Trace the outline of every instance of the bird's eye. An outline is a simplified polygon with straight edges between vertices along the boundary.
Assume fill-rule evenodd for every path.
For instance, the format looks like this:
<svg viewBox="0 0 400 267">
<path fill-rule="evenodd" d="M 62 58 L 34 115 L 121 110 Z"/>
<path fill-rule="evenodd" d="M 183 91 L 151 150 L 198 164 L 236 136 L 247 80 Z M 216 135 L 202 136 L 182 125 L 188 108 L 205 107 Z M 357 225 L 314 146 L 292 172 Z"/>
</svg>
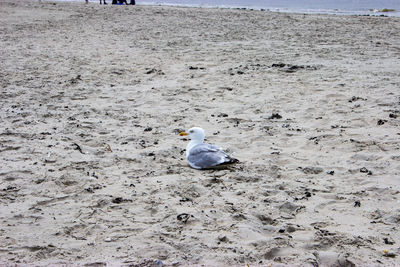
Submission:
<svg viewBox="0 0 400 267">
<path fill-rule="evenodd" d="M 188 132 L 192 133 L 195 131 L 191 130 Z"/>
</svg>

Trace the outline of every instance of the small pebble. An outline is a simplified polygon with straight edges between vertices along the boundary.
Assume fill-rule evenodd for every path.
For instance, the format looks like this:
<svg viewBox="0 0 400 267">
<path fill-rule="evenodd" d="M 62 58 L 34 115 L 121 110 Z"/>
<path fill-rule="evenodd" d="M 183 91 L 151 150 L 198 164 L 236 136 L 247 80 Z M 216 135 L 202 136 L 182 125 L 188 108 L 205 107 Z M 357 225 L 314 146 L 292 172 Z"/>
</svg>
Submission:
<svg viewBox="0 0 400 267">
<path fill-rule="evenodd" d="M 384 243 L 388 245 L 392 245 L 396 243 L 395 242 L 388 238 L 384 238 Z"/>
<path fill-rule="evenodd" d="M 277 113 L 273 113 L 269 118 L 270 119 L 280 119 L 283 117 L 281 115 Z"/>
<path fill-rule="evenodd" d="M 222 242 L 228 242 L 229 241 L 227 237 L 224 235 L 219 235 L 218 238 L 219 241 Z"/>
<path fill-rule="evenodd" d="M 384 120 L 380 119 L 379 121 L 378 119 L 377 125 L 381 125 L 385 124 L 386 120 Z"/>
</svg>

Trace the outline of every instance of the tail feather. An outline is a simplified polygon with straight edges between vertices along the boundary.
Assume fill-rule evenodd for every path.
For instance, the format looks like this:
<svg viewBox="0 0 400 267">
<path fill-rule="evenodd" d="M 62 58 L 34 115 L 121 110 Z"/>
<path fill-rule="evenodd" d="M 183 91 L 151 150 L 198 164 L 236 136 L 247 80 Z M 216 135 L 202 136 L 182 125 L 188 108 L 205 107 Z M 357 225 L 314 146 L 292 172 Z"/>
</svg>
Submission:
<svg viewBox="0 0 400 267">
<path fill-rule="evenodd" d="M 228 160 L 218 165 L 219 166 L 228 165 L 238 163 L 240 162 L 238 159 L 229 157 L 226 159 Z"/>
</svg>

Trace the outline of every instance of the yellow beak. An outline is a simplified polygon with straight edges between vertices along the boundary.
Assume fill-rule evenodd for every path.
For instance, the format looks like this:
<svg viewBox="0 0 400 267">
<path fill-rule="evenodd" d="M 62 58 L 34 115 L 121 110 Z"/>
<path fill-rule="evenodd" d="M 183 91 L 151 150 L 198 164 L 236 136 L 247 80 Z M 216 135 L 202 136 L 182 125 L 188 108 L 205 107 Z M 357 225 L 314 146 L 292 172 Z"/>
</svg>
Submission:
<svg viewBox="0 0 400 267">
<path fill-rule="evenodd" d="M 186 136 L 189 135 L 185 132 L 180 132 L 179 135 L 182 136 Z"/>
</svg>

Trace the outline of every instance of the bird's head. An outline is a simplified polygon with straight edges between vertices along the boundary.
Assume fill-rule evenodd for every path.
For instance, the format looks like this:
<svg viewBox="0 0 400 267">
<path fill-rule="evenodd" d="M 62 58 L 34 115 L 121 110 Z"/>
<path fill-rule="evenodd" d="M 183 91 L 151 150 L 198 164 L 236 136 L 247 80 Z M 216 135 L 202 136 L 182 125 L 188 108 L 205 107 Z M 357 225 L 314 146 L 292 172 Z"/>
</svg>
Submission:
<svg viewBox="0 0 400 267">
<path fill-rule="evenodd" d="M 188 137 L 192 140 L 200 141 L 203 142 L 205 138 L 205 133 L 203 129 L 198 127 L 193 127 L 186 131 L 180 133 L 179 135 L 182 136 L 190 136 Z"/>
</svg>

